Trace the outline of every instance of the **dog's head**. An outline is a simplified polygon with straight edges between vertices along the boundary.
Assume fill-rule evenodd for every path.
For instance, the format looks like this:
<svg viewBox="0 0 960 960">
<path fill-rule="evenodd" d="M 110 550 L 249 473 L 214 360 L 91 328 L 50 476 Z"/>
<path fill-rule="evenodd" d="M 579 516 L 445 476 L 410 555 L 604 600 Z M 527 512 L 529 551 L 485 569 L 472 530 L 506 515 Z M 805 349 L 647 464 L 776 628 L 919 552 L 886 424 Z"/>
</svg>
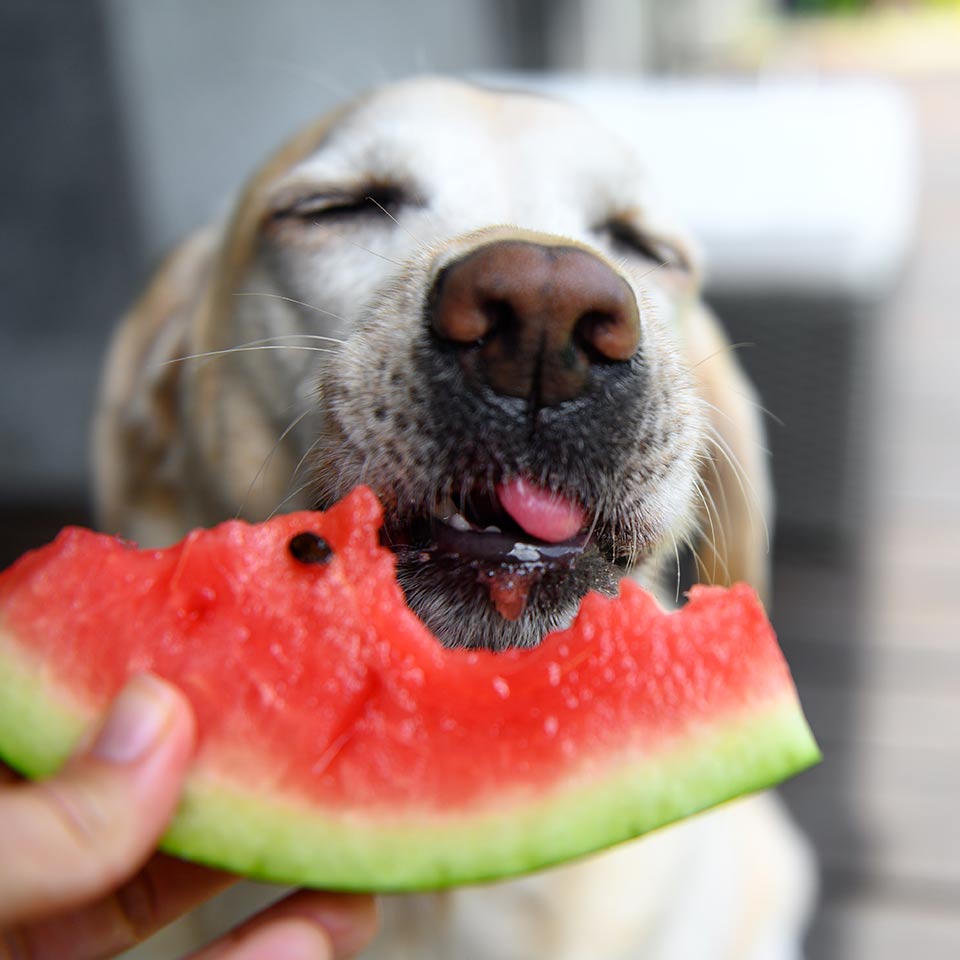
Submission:
<svg viewBox="0 0 960 960">
<path fill-rule="evenodd" d="M 761 577 L 755 520 L 765 498 L 755 449 L 756 423 L 722 339 L 699 302 L 690 254 L 656 213 L 635 159 L 609 133 L 567 104 L 523 93 L 494 92 L 450 81 L 419 79 L 372 93 L 304 134 L 275 156 L 248 185 L 229 222 L 172 260 L 117 339 L 99 433 L 101 496 L 107 524 L 155 540 L 157 523 L 207 523 L 240 510 L 256 516 L 284 507 L 327 506 L 360 482 L 372 486 L 387 509 L 384 539 L 397 552 L 399 576 L 412 606 L 445 643 L 489 646 L 530 645 L 571 616 L 587 589 L 612 591 L 623 572 L 676 567 L 681 546 L 699 536 L 702 567 L 716 579 Z M 204 356 L 178 364 L 156 363 L 177 356 Z"/>
</svg>

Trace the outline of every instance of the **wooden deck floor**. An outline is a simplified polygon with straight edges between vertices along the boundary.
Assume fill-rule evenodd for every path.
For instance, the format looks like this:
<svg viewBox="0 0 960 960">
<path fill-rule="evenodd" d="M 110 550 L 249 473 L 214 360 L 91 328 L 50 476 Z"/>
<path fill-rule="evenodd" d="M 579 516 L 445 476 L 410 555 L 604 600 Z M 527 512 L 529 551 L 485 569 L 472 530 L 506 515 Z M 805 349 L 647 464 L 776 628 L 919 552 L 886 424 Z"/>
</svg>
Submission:
<svg viewBox="0 0 960 960">
<path fill-rule="evenodd" d="M 785 793 L 817 845 L 823 866 L 823 902 L 808 948 L 809 960 L 956 960 L 960 955 L 960 540 L 960 108 L 960 77 L 908 82 L 922 137 L 923 179 L 918 248 L 894 300 L 876 317 L 876 351 L 870 383 L 864 526 L 857 549 L 839 560 L 784 558 L 777 563 L 774 615 L 825 753 L 825 763 L 791 785 Z"/>
</svg>

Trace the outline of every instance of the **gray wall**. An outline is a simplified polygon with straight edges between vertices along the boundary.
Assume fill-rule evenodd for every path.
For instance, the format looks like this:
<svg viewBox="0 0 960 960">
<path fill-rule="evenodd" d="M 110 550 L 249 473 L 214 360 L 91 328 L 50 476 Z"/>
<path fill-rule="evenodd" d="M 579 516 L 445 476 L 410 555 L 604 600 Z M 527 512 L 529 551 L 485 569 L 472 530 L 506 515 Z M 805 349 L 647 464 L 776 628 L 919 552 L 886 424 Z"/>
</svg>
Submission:
<svg viewBox="0 0 960 960">
<path fill-rule="evenodd" d="M 106 0 L 110 40 L 134 181 L 137 212 L 145 246 L 151 255 L 209 216 L 264 154 L 305 122 L 365 87 L 415 72 L 457 72 L 511 66 L 517 46 L 513 22 L 502 5 L 481 0 L 420 0 L 416 3 L 352 0 L 348 3 L 290 0 L 279 3 L 247 0 Z"/>
<path fill-rule="evenodd" d="M 0 128 L 4 133 L 4 148 L 0 153 L 0 498 L 0 503 L 54 501 L 75 497 L 83 484 L 88 420 L 99 361 L 111 322 L 134 287 L 137 264 L 134 227 L 117 110 L 99 8 L 94 4 L 62 0 L 4 0 L 0 5 Z"/>
</svg>

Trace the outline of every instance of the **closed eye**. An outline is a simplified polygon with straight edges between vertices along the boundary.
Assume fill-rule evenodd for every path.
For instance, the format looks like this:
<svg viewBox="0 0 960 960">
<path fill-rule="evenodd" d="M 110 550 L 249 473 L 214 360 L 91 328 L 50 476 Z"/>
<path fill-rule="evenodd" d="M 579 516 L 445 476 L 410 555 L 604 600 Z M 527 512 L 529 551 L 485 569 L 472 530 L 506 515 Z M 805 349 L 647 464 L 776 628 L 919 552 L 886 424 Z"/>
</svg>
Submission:
<svg viewBox="0 0 960 960">
<path fill-rule="evenodd" d="M 343 221 L 364 218 L 382 218 L 385 222 L 398 214 L 404 205 L 409 204 L 409 197 L 400 186 L 380 184 L 369 184 L 350 191 L 333 190 L 321 191 L 304 196 L 282 206 L 271 215 L 274 220 L 299 220 L 306 224 Z"/>
<path fill-rule="evenodd" d="M 682 248 L 661 238 L 646 232 L 627 220 L 617 218 L 613 218 L 597 228 L 597 232 L 604 234 L 617 249 L 629 255 L 639 256 L 657 265 L 687 272 L 691 269 L 689 258 Z"/>
</svg>

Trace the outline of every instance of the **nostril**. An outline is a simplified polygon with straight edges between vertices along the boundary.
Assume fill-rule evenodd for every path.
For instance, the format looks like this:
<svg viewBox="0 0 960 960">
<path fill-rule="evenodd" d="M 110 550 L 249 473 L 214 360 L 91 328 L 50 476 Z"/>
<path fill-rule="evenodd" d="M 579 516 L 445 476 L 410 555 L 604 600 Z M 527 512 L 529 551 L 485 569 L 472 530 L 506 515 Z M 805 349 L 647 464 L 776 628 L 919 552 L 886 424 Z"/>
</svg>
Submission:
<svg viewBox="0 0 960 960">
<path fill-rule="evenodd" d="M 473 291 L 447 282 L 446 276 L 442 276 L 436 285 L 430 311 L 431 325 L 435 333 L 444 340 L 463 346 L 471 346 L 480 344 L 488 334 L 493 322 L 484 305 L 477 301 Z"/>
<path fill-rule="evenodd" d="M 592 362 L 601 363 L 625 362 L 631 359 L 638 349 L 640 337 L 638 312 L 635 306 L 624 304 L 610 310 L 589 310 L 582 314 L 576 322 L 574 338 L 580 348 Z"/>
<path fill-rule="evenodd" d="M 487 329 L 484 335 L 477 341 L 477 345 L 481 345 L 488 340 L 511 329 L 520 323 L 516 308 L 508 299 L 500 298 L 490 298 L 483 302 L 480 308 L 487 322 Z"/>
<path fill-rule="evenodd" d="M 639 312 L 631 286 L 596 255 L 576 247 L 542 245 L 527 241 L 497 241 L 481 247 L 442 269 L 434 283 L 428 299 L 428 315 L 434 334 L 443 341 L 447 355 L 452 348 L 469 383 L 491 389 L 499 395 L 531 399 L 538 407 L 555 405 L 579 396 L 591 385 L 594 368 L 610 367 L 636 356 L 640 341 Z"/>
<path fill-rule="evenodd" d="M 434 312 L 433 327 L 435 332 L 445 340 L 467 349 L 483 347 L 490 340 L 516 327 L 520 323 L 515 306 L 506 298 L 478 298 L 456 303 L 448 297 L 444 310 Z"/>
</svg>

